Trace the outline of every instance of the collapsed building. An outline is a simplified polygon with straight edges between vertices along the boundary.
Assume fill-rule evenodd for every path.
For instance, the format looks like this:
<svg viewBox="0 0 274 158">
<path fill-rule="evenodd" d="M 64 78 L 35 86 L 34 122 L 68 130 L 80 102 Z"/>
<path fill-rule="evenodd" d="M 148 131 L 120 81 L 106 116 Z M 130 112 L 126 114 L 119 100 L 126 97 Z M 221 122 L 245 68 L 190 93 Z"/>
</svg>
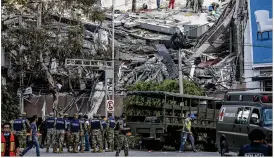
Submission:
<svg viewBox="0 0 274 158">
<path fill-rule="evenodd" d="M 178 48 L 180 48 L 184 78 L 192 80 L 204 88 L 208 91 L 222 90 L 235 88 L 237 81 L 241 79 L 242 74 L 237 71 L 242 65 L 243 46 L 232 44 L 241 42 L 244 34 L 238 29 L 246 25 L 247 14 L 246 3 L 233 0 L 221 4 L 217 14 L 213 14 L 205 8 L 203 13 L 194 13 L 192 9 L 179 6 L 173 10 L 153 10 L 149 9 L 141 10 L 136 13 L 126 13 L 116 10 L 114 15 L 115 35 L 115 68 L 116 76 L 115 90 L 118 94 L 115 98 L 115 108 L 119 109 L 116 114 L 121 114 L 122 108 L 118 106 L 122 100 L 118 95 L 122 95 L 128 86 L 140 81 L 154 81 L 161 82 L 166 79 L 178 79 Z M 60 97 L 64 100 L 59 102 L 61 111 L 70 113 L 77 112 L 82 112 L 91 116 L 94 113 L 99 113 L 104 116 L 105 106 L 104 100 L 106 87 L 111 91 L 112 85 L 105 85 L 103 71 L 99 69 L 95 71 L 90 68 L 68 68 L 80 79 L 74 90 L 79 92 L 72 95 L 68 87 L 68 82 L 64 79 L 61 81 L 63 86 L 60 91 Z M 84 43 L 83 48 L 86 53 L 90 53 L 94 55 L 94 59 L 110 59 L 110 45 L 112 41 L 111 22 L 112 18 L 111 11 L 105 13 L 107 19 L 101 23 L 92 22 L 83 17 L 81 20 L 84 26 Z M 32 97 L 26 103 L 26 110 L 30 116 L 33 113 L 39 113 L 46 105 L 46 113 L 52 110 L 52 101 L 47 101 L 49 96 L 47 92 L 41 93 L 41 91 L 34 89 L 41 89 L 41 84 L 39 88 L 32 86 Z M 49 64 L 52 73 L 58 74 L 62 79 L 68 76 L 67 72 L 58 67 L 58 61 Z M 65 27 L 69 26 L 67 21 L 72 21 L 69 13 L 65 12 L 59 22 Z M 3 17 L 5 25 L 10 25 L 19 21 L 15 16 L 11 18 L 9 14 Z M 58 9 L 52 13 L 52 18 L 59 20 L 57 15 Z M 35 17 L 28 17 L 28 19 L 36 20 Z M 33 109 L 34 105 L 38 107 L 35 112 Z M 46 99 L 40 95 L 47 95 Z M 111 95 L 109 91 L 107 95 Z"/>
</svg>

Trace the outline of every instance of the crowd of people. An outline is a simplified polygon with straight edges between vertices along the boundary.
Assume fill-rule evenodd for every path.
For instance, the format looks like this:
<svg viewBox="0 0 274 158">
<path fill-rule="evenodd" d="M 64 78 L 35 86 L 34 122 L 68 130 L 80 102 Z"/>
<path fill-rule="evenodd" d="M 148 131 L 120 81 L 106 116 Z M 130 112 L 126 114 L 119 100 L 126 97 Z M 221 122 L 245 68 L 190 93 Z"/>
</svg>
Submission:
<svg viewBox="0 0 274 158">
<path fill-rule="evenodd" d="M 45 146 L 48 153 L 52 147 L 54 153 L 63 153 L 63 148 L 67 148 L 67 152 L 75 153 L 87 151 L 96 152 L 103 152 L 103 150 L 113 152 L 116 147 L 116 156 L 119 156 L 121 150 L 124 149 L 125 156 L 128 156 L 128 151 L 129 149 L 127 137 L 127 133 L 130 129 L 126 127 L 125 114 L 123 113 L 121 117 L 115 120 L 111 113 L 109 114 L 108 118 L 102 119 L 99 115 L 95 114 L 93 115 L 93 119 L 88 119 L 88 116 L 81 113 L 75 113 L 73 119 L 69 121 L 68 114 L 59 113 L 58 117 L 54 117 L 54 113 L 50 113 L 41 124 L 39 128 L 37 128 L 37 123 L 38 119 L 37 115 L 33 116 L 31 124 L 26 117 L 26 113 L 22 113 L 17 119 L 2 124 L 2 138 L 5 138 L 6 134 L 10 137 L 2 140 L 2 144 L 5 144 L 5 151 L 2 150 L 2 156 L 11 156 L 15 155 L 20 156 L 24 156 L 28 151 L 34 147 L 36 148 L 36 155 L 40 157 L 40 144 L 43 149 Z M 38 135 L 42 135 L 42 139 L 39 144 Z M 24 148 L 24 150 L 20 152 L 20 148 Z"/>
<path fill-rule="evenodd" d="M 128 156 L 129 148 L 127 134 L 131 129 L 126 127 L 126 116 L 124 112 L 121 117 L 115 120 L 111 113 L 109 114 L 108 118 L 102 119 L 99 115 L 95 114 L 93 115 L 93 119 L 88 119 L 88 116 L 81 113 L 75 113 L 73 119 L 69 120 L 67 114 L 62 114 L 60 113 L 58 117 L 54 117 L 53 113 L 50 113 L 42 123 L 41 122 L 40 129 L 42 136 L 41 147 L 46 146 L 46 152 L 49 152 L 50 148 L 53 148 L 53 153 L 62 153 L 64 147 L 67 148 L 67 151 L 73 153 L 79 153 L 78 149 L 79 147 L 81 152 L 93 150 L 90 152 L 103 152 L 103 149 L 107 151 L 113 152 L 116 146 L 116 156 L 119 156 L 121 150 L 124 149 L 125 156 Z M 2 126 L 1 147 L 2 149 L 1 156 L 24 156 L 28 151 L 34 147 L 36 148 L 36 155 L 40 157 L 40 144 L 38 140 L 38 132 L 37 123 L 38 119 L 37 115 L 33 115 L 31 124 L 26 117 L 26 113 L 24 113 L 16 119 L 9 122 L 5 122 Z M 240 150 L 238 156 L 272 156 L 272 145 L 266 143 L 265 139 L 266 137 L 263 131 L 259 129 L 255 129 L 250 132 L 248 136 L 251 143 L 243 146 Z M 184 146 L 188 137 L 191 142 L 192 147 L 194 152 L 196 152 L 193 135 L 191 131 L 191 123 L 194 118 L 195 120 L 195 115 L 189 114 L 185 121 L 181 136 L 181 143 L 179 152 L 184 152 Z M 25 148 L 21 153 L 20 148 Z"/>
</svg>

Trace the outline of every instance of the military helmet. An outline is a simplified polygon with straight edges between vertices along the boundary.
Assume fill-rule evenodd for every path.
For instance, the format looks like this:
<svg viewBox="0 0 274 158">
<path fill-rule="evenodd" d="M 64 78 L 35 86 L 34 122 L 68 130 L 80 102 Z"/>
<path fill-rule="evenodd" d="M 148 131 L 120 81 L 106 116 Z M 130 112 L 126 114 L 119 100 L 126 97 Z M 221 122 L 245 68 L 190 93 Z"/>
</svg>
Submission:
<svg viewBox="0 0 274 158">
<path fill-rule="evenodd" d="M 93 115 L 94 118 L 97 118 L 98 116 L 95 112 Z"/>
</svg>

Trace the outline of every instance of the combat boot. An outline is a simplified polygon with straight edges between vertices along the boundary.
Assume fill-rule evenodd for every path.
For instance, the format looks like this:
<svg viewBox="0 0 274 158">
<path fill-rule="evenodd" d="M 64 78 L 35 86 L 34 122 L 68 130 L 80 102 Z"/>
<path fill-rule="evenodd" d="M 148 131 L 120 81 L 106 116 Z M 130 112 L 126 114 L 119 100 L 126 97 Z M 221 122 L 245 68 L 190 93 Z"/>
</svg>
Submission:
<svg viewBox="0 0 274 158">
<path fill-rule="evenodd" d="M 96 147 L 94 145 L 93 150 L 94 154 L 96 151 Z"/>
<path fill-rule="evenodd" d="M 73 151 L 74 153 L 78 153 L 78 146 L 76 145 L 74 145 Z"/>
<path fill-rule="evenodd" d="M 46 147 L 46 151 L 48 154 L 49 150 L 49 145 L 47 145 Z"/>
<path fill-rule="evenodd" d="M 55 146 L 53 146 L 53 153 L 57 153 L 57 147 Z"/>
<path fill-rule="evenodd" d="M 63 146 L 60 146 L 59 149 L 59 153 L 63 153 Z"/>
<path fill-rule="evenodd" d="M 102 147 L 99 148 L 99 153 L 102 153 L 103 151 Z"/>
<path fill-rule="evenodd" d="M 84 153 L 84 147 L 82 145 L 81 149 L 81 153 Z"/>
</svg>

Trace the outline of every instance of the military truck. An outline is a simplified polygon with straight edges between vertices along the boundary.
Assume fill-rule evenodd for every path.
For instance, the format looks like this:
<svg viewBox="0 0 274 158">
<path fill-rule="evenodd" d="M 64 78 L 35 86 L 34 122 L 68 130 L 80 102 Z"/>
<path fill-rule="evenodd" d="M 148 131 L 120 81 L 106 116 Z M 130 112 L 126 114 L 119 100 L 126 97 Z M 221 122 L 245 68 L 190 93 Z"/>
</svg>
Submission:
<svg viewBox="0 0 274 158">
<path fill-rule="evenodd" d="M 265 133 L 266 137 L 266 143 L 272 144 L 272 134 L 273 120 L 272 113 L 273 105 L 272 92 L 228 92 L 225 96 L 223 104 L 221 108 L 217 125 L 216 142 L 220 152 L 221 156 L 225 156 L 229 151 L 238 152 L 241 147 L 246 144 L 250 143 L 248 137 L 248 133 L 257 128 L 261 129 Z"/>
<path fill-rule="evenodd" d="M 222 99 L 210 97 L 189 95 L 159 91 L 129 91 L 125 100 L 124 99 L 125 107 L 125 111 L 127 115 L 127 124 L 131 129 L 132 135 L 140 137 L 140 143 L 151 149 L 162 149 L 163 145 L 167 145 L 174 146 L 177 150 L 180 145 L 180 138 L 181 132 L 184 122 L 184 120 L 189 113 L 195 114 L 196 118 L 192 124 L 192 129 L 196 142 L 196 150 L 217 151 L 215 143 L 216 137 L 216 124 L 219 114 L 219 110 L 222 104 Z M 185 150 L 191 150 L 191 146 L 188 141 L 185 146 Z"/>
</svg>

